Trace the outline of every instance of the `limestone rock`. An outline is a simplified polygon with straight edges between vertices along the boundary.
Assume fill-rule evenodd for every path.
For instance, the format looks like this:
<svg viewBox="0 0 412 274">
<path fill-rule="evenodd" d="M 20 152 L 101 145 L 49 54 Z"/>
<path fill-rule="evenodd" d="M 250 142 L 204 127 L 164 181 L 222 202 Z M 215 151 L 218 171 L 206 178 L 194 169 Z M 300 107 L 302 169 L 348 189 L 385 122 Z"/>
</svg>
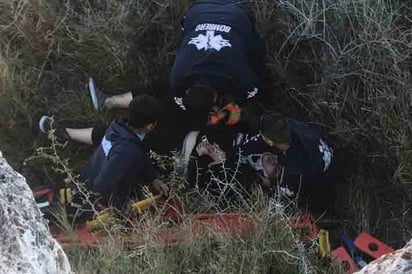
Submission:
<svg viewBox="0 0 412 274">
<path fill-rule="evenodd" d="M 400 249 L 390 253 L 386 254 L 375 260 L 370 263 L 357 273 L 366 274 L 379 273 L 397 274 L 412 273 L 412 239 L 406 246 Z"/>
<path fill-rule="evenodd" d="M 0 153 L 0 256 L 0 273 L 28 273 L 32 274 L 37 273 L 45 274 L 64 273 L 72 273 L 69 262 L 64 252 L 61 247 L 52 237 L 50 233 L 46 222 L 36 204 L 30 188 L 28 186 L 24 177 L 12 169 Z"/>
</svg>

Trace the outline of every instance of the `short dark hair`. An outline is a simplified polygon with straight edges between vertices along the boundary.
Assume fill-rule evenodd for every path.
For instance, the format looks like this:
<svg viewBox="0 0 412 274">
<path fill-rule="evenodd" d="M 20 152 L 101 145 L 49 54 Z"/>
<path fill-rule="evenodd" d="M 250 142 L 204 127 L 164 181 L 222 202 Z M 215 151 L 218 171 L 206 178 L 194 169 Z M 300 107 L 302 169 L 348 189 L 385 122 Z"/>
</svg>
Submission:
<svg viewBox="0 0 412 274">
<path fill-rule="evenodd" d="M 216 90 L 208 85 L 203 85 L 197 84 L 187 89 L 186 94 L 184 101 L 185 106 L 190 110 L 198 111 L 202 112 L 211 110 L 215 102 Z"/>
<path fill-rule="evenodd" d="M 282 144 L 285 143 L 289 143 L 289 130 L 288 121 L 286 117 L 278 113 L 274 112 L 266 112 L 261 116 L 259 124 L 259 129 L 263 136 L 273 142 Z"/>
<path fill-rule="evenodd" d="M 131 127 L 136 128 L 141 128 L 149 124 L 157 121 L 160 117 L 160 112 L 161 110 L 159 102 L 152 96 L 148 95 L 140 95 L 132 99 L 129 105 L 128 112 L 128 122 Z"/>
</svg>

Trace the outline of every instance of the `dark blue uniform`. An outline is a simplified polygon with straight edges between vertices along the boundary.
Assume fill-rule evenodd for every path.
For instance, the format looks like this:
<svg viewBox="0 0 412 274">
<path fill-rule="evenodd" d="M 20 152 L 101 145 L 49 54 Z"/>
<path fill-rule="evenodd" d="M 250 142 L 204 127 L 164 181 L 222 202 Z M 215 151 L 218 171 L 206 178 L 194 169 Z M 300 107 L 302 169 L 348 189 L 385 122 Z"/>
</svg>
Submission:
<svg viewBox="0 0 412 274">
<path fill-rule="evenodd" d="M 151 163 L 148 155 L 149 150 L 146 144 L 144 136 L 138 136 L 127 126 L 126 122 L 119 120 L 115 120 L 109 125 L 100 144 L 94 152 L 85 169 L 84 176 L 90 189 L 101 194 L 103 198 L 102 202 L 106 205 L 110 203 L 117 207 L 123 207 L 128 200 L 129 196 L 139 192 L 140 186 L 144 183 L 151 182 L 156 178 L 157 174 Z"/>
<path fill-rule="evenodd" d="M 308 187 L 326 173 L 330 167 L 333 155 L 333 151 L 331 147 L 327 145 L 320 134 L 303 122 L 293 119 L 288 119 L 290 134 L 290 148 L 284 153 L 267 146 L 260 134 L 249 134 L 239 133 L 234 142 L 234 153 L 231 157 L 235 161 L 240 158 L 243 163 L 247 163 L 258 172 L 264 170 L 259 161 L 255 160 L 265 152 L 271 152 L 278 155 L 279 162 L 285 169 L 281 190 L 288 196 L 295 196 L 299 190 Z"/>
<path fill-rule="evenodd" d="M 263 65 L 258 60 L 262 60 L 264 55 L 264 48 L 247 11 L 240 5 L 228 0 L 205 0 L 195 2 L 187 11 L 184 19 L 182 31 L 182 41 L 176 56 L 169 80 L 171 96 L 178 106 L 185 110 L 184 99 L 186 90 L 195 84 L 207 84 L 223 94 L 229 94 L 233 96 L 236 102 L 240 104 L 255 96 L 258 92 L 259 85 L 253 64 Z"/>
</svg>

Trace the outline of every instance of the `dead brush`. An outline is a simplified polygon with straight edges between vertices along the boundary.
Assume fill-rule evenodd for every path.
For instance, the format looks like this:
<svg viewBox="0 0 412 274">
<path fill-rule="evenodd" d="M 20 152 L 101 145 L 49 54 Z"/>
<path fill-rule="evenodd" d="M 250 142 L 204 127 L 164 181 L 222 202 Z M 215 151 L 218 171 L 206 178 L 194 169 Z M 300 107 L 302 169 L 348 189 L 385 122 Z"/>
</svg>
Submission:
<svg viewBox="0 0 412 274">
<path fill-rule="evenodd" d="M 260 191 L 255 193 L 259 198 L 248 208 L 253 208 L 253 212 L 238 208 L 256 220 L 257 230 L 255 236 L 230 236 L 209 231 L 209 237 L 196 237 L 192 239 L 190 215 L 185 215 L 181 224 L 175 225 L 164 223 L 159 215 L 145 214 L 140 217 L 138 222 L 132 222 L 125 229 L 129 230 L 134 240 L 140 244 L 136 250 L 129 250 L 123 245 L 120 237 L 116 245 L 103 245 L 87 254 L 85 250 L 69 249 L 74 268 L 79 271 L 90 271 L 91 269 L 109 273 L 122 273 L 122 271 L 128 271 L 132 273 L 225 273 L 283 273 L 287 272 L 312 273 L 339 273 L 326 263 L 321 269 L 321 261 L 317 262 L 315 252 L 316 248 L 305 248 L 293 230 L 282 223 L 289 221 L 290 216 L 285 213 L 285 208 L 275 199 L 271 201 L 271 206 L 267 207 Z M 170 246 L 160 235 L 169 229 L 175 228 L 179 233 L 177 239 L 180 239 L 180 244 Z M 86 257 L 88 262 L 83 263 Z"/>
<path fill-rule="evenodd" d="M 311 121 L 327 134 L 335 146 L 336 163 L 340 168 L 338 209 L 343 209 L 342 215 L 356 233 L 363 229 L 376 229 L 376 236 L 395 245 L 402 245 L 397 235 L 402 229 L 403 237 L 410 235 L 411 213 L 407 209 L 412 206 L 410 189 L 395 184 L 411 182 L 412 166 L 411 131 L 411 11 L 407 1 L 347 1 L 263 0 L 251 2 L 256 15 L 257 27 L 266 41 L 268 74 L 264 84 L 274 97 L 269 108 Z M 30 168 L 22 166 L 23 160 L 44 143 L 37 133 L 37 118 L 45 112 L 57 113 L 57 118 L 68 117 L 87 121 L 106 120 L 105 114 L 98 115 L 92 111 L 83 85 L 91 75 L 98 81 L 105 93 L 112 94 L 146 88 L 155 93 L 153 86 L 167 77 L 179 39 L 179 21 L 188 1 L 39 1 L 3 0 L 0 5 L 0 142 L 4 153 L 13 165 L 25 175 L 29 182 L 57 179 L 48 173 L 50 168 L 42 162 L 32 163 Z M 261 241 L 222 241 L 232 252 L 216 253 L 209 242 L 183 248 L 175 252 L 160 248 L 143 256 L 125 251 L 121 243 L 109 244 L 96 251 L 73 250 L 72 262 L 80 272 L 93 272 L 100 267 L 103 272 L 172 272 L 207 272 L 207 266 L 219 274 L 220 269 L 230 271 L 247 267 L 244 272 L 274 271 L 281 267 L 292 267 L 301 267 L 302 260 L 294 259 L 295 253 L 285 249 L 289 256 L 282 252 L 271 252 L 263 237 Z M 61 158 L 83 159 L 87 157 L 71 150 Z M 403 225 L 390 224 L 382 230 L 388 214 Z M 376 215 L 376 208 L 391 211 Z M 217 260 L 204 259 L 212 253 Z M 275 245 L 277 240 L 269 234 L 261 234 L 272 238 Z"/>
<path fill-rule="evenodd" d="M 202 236 L 192 233 L 192 214 L 181 215 L 182 220 L 179 224 L 167 222 L 162 218 L 164 208 L 155 206 L 154 210 L 145 212 L 136 219 L 119 219 L 114 223 L 102 223 L 101 227 L 107 235 L 107 240 L 103 241 L 97 248 L 91 249 L 73 246 L 66 248 L 74 268 L 80 273 L 90 273 L 98 270 L 105 273 L 123 273 L 127 271 L 132 273 L 151 272 L 159 272 L 234 273 L 241 271 L 248 273 L 277 272 L 296 272 L 308 273 L 328 271 L 331 266 L 327 264 L 321 269 L 311 262 L 318 263 L 316 257 L 316 245 L 305 248 L 296 231 L 286 225 L 293 215 L 285 212 L 294 210 L 294 203 L 286 205 L 280 200 L 280 196 L 273 197 L 267 205 L 267 199 L 259 187 L 247 197 L 242 196 L 241 185 L 235 178 L 228 176 L 221 179 L 221 183 L 231 184 L 231 188 L 238 202 L 222 207 L 221 203 L 227 197 L 219 197 L 215 199 L 207 194 L 207 190 L 202 191 L 198 197 L 210 197 L 202 200 L 202 206 L 197 202 L 195 207 L 220 212 L 241 212 L 253 219 L 256 226 L 256 230 L 253 235 L 246 236 L 222 234 L 212 230 Z M 47 160 L 55 171 L 66 176 L 65 182 L 69 185 L 76 185 L 86 202 L 97 215 L 93 202 L 88 198 L 90 194 L 79 181 L 78 177 L 70 167 L 70 162 L 60 158 L 57 148 L 66 146 L 57 140 L 53 130 L 49 133 L 50 147 L 39 148 L 36 155 L 28 159 L 42 158 Z M 64 209 L 55 211 L 55 217 L 67 231 L 75 231 L 75 220 L 70 221 Z M 177 242 L 172 245 L 168 239 L 168 234 L 171 229 L 175 230 Z M 172 158 L 157 156 L 157 160 L 167 165 Z M 211 184 L 216 184 L 216 178 L 212 178 Z M 189 203 L 194 200 L 184 202 Z M 134 248 L 130 249 L 132 244 Z"/>
<path fill-rule="evenodd" d="M 119 1 L 87 3 L 83 1 L 46 2 L 42 1 L 1 1 L 0 16 L 0 63 L 1 79 L 0 126 L 2 130 L 1 139 L 3 144 L 11 144 L 13 140 L 30 139 L 24 146 L 26 157 L 33 151 L 33 140 L 38 141 L 36 132 L 38 117 L 46 112 L 50 114 L 56 114 L 58 120 L 68 117 L 73 120 L 87 122 L 107 120 L 105 113 L 99 115 L 92 111 L 85 84 L 91 75 L 95 78 L 104 92 L 108 94 L 120 93 L 134 89 L 151 89 L 151 85 L 157 81 L 166 79 L 173 56 L 173 52 L 178 43 L 177 34 L 180 16 L 183 11 L 183 1 Z M 20 166 L 24 157 L 16 155 L 10 159 L 15 166 Z M 28 170 L 26 176 L 36 176 Z M 161 89 L 154 92 L 166 92 Z"/>
<path fill-rule="evenodd" d="M 39 159 L 44 161 L 51 166 L 52 170 L 63 177 L 60 187 L 67 187 L 75 189 L 76 195 L 81 196 L 83 208 L 85 209 L 79 208 L 74 215 L 69 217 L 65 209 L 64 205 L 57 206 L 52 210 L 52 214 L 56 220 L 56 224 L 67 231 L 73 234 L 77 221 L 77 217 L 86 211 L 86 208 L 93 213 L 92 215 L 96 216 L 100 213 L 96 208 L 96 199 L 91 197 L 96 196 L 91 193 L 80 180 L 79 176 L 70 166 L 70 159 L 64 159 L 60 156 L 59 151 L 67 146 L 67 142 L 63 143 L 56 137 L 55 130 L 53 127 L 53 118 L 51 118 L 51 128 L 52 128 L 48 134 L 48 138 L 51 144 L 47 147 L 40 147 L 37 149 L 35 154 L 25 160 L 24 165 L 32 161 L 39 160 Z M 105 230 L 108 236 L 108 239 L 114 240 L 112 230 L 105 222 L 100 222 L 101 228 Z M 56 181 L 55 185 L 59 185 Z M 73 237 L 77 237 L 74 233 Z"/>
<path fill-rule="evenodd" d="M 312 121 L 325 133 L 335 147 L 335 164 L 339 167 L 338 190 L 341 194 L 336 206 L 341 215 L 357 220 L 353 223 L 362 224 L 355 232 L 370 229 L 390 241 L 400 236 L 396 231 L 389 234 L 380 231 L 380 225 L 385 226 L 387 214 L 379 215 L 371 208 L 379 208 L 384 201 L 390 201 L 395 215 L 404 220 L 402 213 L 405 204 L 412 205 L 411 193 L 407 191 L 398 199 L 394 192 L 396 187 L 401 192 L 405 187 L 391 185 L 411 182 L 412 166 L 411 142 L 412 136 L 411 110 L 412 86 L 410 69 L 412 48 L 411 8 L 404 2 L 376 1 L 336 1 L 332 0 L 320 1 L 287 0 L 283 1 L 255 1 L 258 27 L 265 29 L 277 26 L 267 38 L 268 52 L 268 65 L 276 82 L 272 84 L 274 101 L 273 108 Z M 410 213 L 404 226 L 409 227 L 412 219 Z"/>
</svg>

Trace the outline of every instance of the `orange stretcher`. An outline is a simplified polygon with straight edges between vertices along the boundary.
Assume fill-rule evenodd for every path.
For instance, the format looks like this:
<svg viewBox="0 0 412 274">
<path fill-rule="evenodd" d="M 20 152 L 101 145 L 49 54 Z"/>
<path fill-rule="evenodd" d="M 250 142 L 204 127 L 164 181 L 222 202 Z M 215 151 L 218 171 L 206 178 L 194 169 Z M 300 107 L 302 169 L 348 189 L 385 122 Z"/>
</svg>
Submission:
<svg viewBox="0 0 412 274">
<path fill-rule="evenodd" d="M 171 246 L 183 244 L 188 244 L 194 241 L 199 237 L 208 238 L 212 238 L 218 235 L 224 235 L 238 237 L 246 237 L 256 235 L 258 222 L 255 217 L 244 213 L 235 212 L 227 213 L 210 213 L 192 214 L 183 216 L 185 213 L 185 208 L 182 202 L 175 197 L 170 198 L 163 202 L 154 197 L 150 197 L 150 203 L 146 200 L 138 202 L 147 209 L 149 204 L 157 203 L 162 209 L 162 217 L 165 223 L 172 221 L 172 226 L 166 226 L 153 233 L 150 237 L 153 237 L 160 243 Z M 57 241 L 63 246 L 71 246 L 96 247 L 111 237 L 105 229 L 110 227 L 111 225 L 96 227 L 90 227 L 90 221 L 77 225 L 72 231 L 64 229 L 55 225 L 51 225 L 50 230 Z M 129 248 L 136 249 L 140 247 L 144 244 L 142 241 L 143 235 L 147 236 L 142 222 L 142 227 L 133 227 L 133 229 L 124 228 L 116 232 L 116 236 Z M 315 237 L 316 227 L 313 222 L 313 216 L 301 213 L 295 218 L 291 219 L 288 223 L 294 229 L 305 231 L 302 235 L 302 239 L 311 240 Z"/>
<path fill-rule="evenodd" d="M 295 217 L 288 220 L 289 221 L 282 222 L 286 225 L 290 226 L 300 237 L 302 239 L 307 242 L 310 242 L 317 238 L 318 234 L 318 230 L 315 224 L 314 218 L 312 214 L 308 213 L 298 212 Z"/>
<path fill-rule="evenodd" d="M 197 214 L 190 216 L 189 223 L 166 228 L 160 229 L 154 233 L 153 237 L 159 242 L 170 246 L 184 244 L 188 244 L 194 241 L 199 237 L 213 238 L 217 235 L 227 235 L 239 237 L 244 236 L 251 236 L 255 234 L 256 228 L 256 223 L 251 216 L 240 213 L 232 213 L 212 214 L 206 213 L 204 214 Z M 73 231 L 67 231 L 56 226 L 51 226 L 51 231 L 56 240 L 63 246 L 73 246 L 96 247 L 109 239 L 109 234 L 103 229 L 96 231 L 89 231 L 86 224 L 83 223 L 76 226 Z M 144 245 L 139 234 L 139 230 L 135 228 L 132 230 L 124 230 L 116 233 L 124 244 L 129 248 L 136 249 Z"/>
</svg>

